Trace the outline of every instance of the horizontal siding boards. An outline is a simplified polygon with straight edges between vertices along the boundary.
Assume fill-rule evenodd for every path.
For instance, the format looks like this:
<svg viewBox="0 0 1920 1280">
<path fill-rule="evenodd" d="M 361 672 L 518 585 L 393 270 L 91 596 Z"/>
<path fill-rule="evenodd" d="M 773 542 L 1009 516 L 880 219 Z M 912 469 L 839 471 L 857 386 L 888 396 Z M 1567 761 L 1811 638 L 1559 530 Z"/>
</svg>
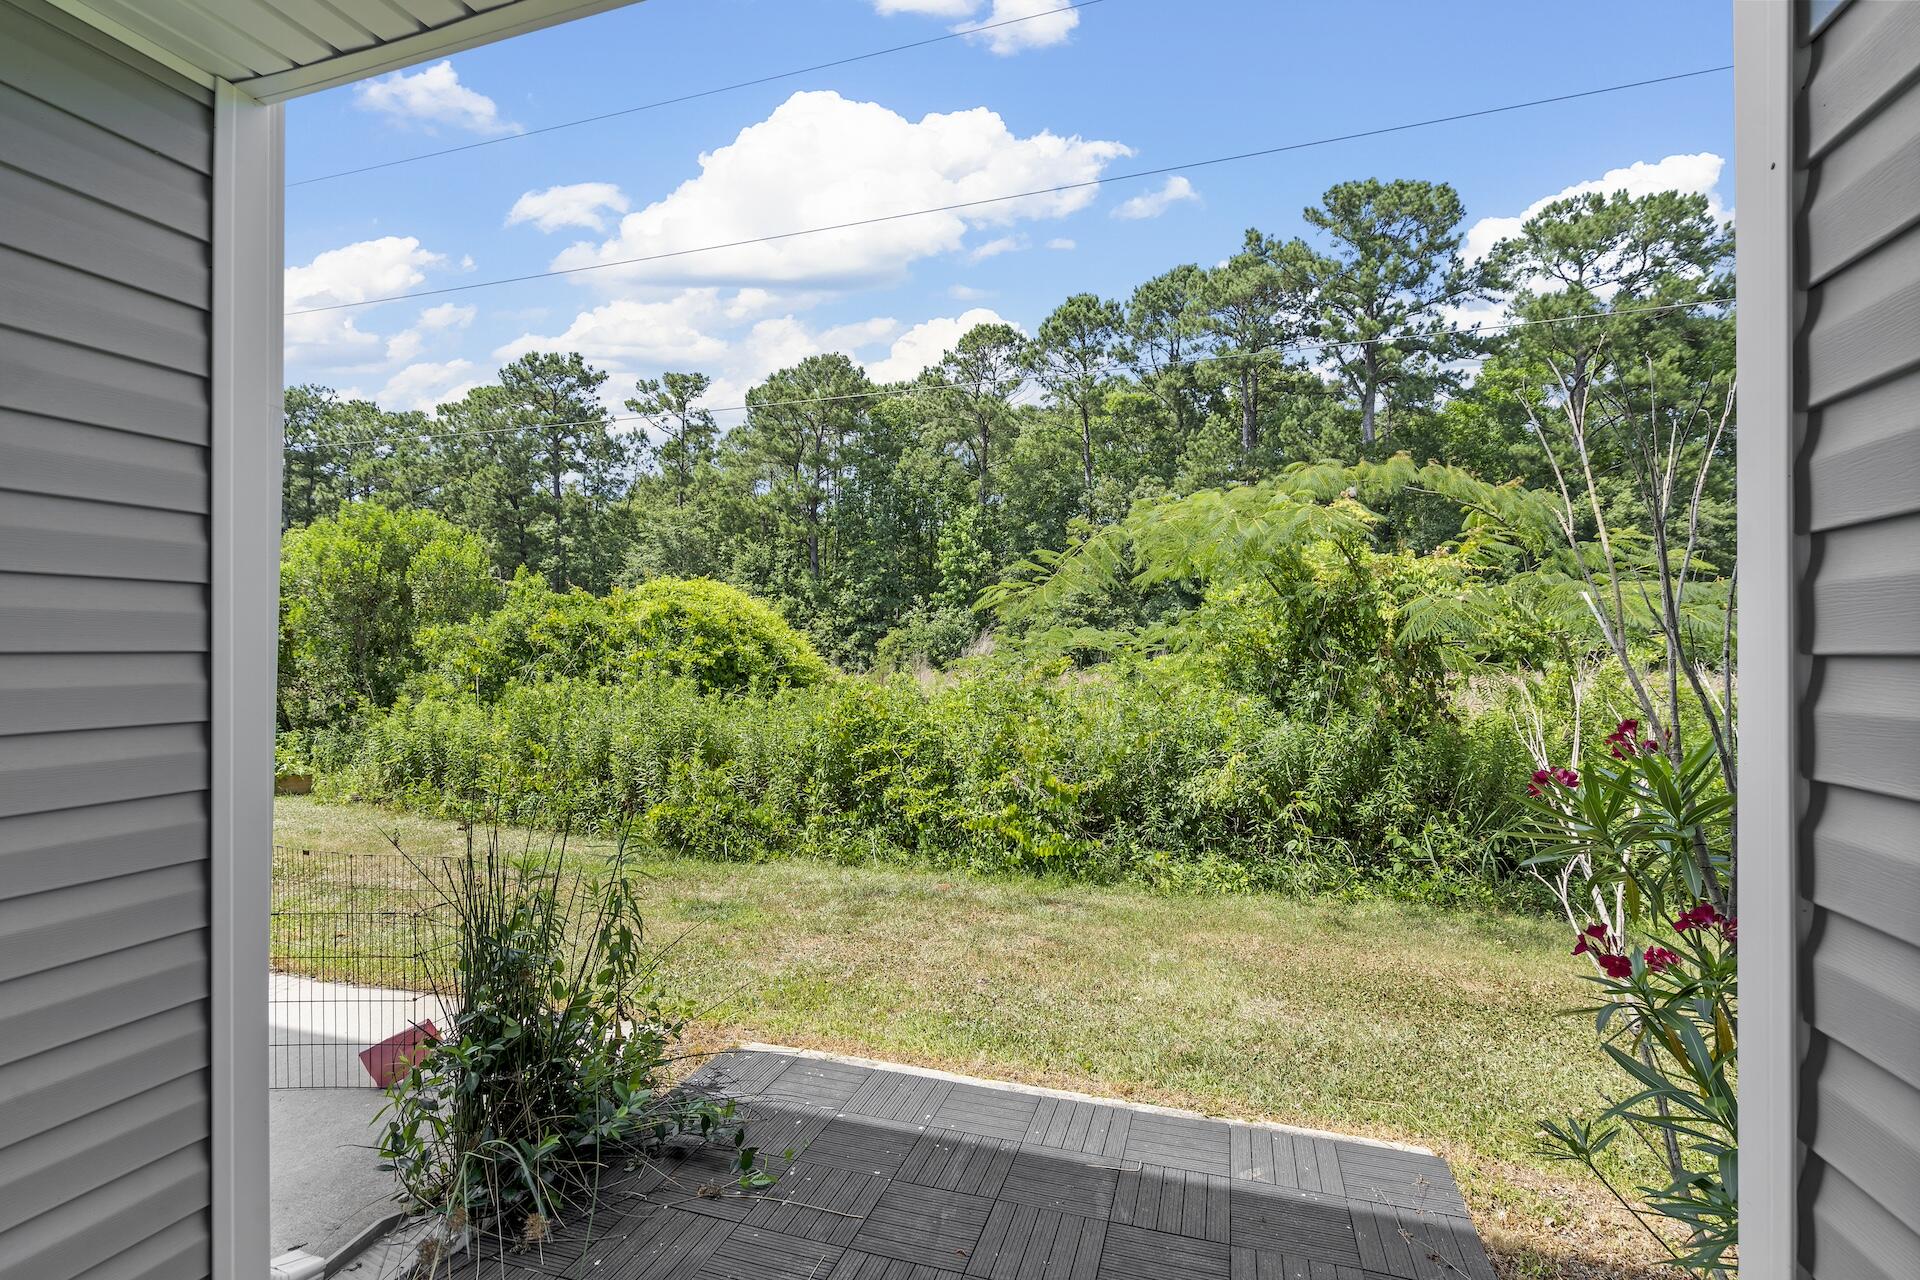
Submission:
<svg viewBox="0 0 1920 1280">
<path fill-rule="evenodd" d="M 212 1273 L 210 1211 L 201 1208 L 161 1231 L 149 1236 L 122 1253 L 82 1273 L 74 1280 L 200 1280 Z"/>
<path fill-rule="evenodd" d="M 208 998 L 208 950 L 204 931 L 194 931 L 120 950 L 54 969 L 15 978 L 0 986 L 0 1014 L 10 1033 L 0 1044 L 0 1063 L 25 1058 L 152 1015 Z"/>
<path fill-rule="evenodd" d="M 38 0 L 0 2 L 0 1280 L 204 1280 L 210 1269 L 209 872 L 209 500 L 212 115 L 208 95 Z"/>
<path fill-rule="evenodd" d="M 1887 107 L 1822 158 L 1818 183 L 1809 195 L 1805 210 L 1807 231 L 1805 259 L 1801 265 L 1806 284 L 1817 283 L 1920 220 L 1920 152 L 1912 144 L 1920 132 L 1920 94 L 1896 97 Z"/>
<path fill-rule="evenodd" d="M 1920 938 L 1920 844 L 1914 837 L 1920 830 L 1920 805 L 1851 788 L 1825 787 L 1809 833 L 1810 860 L 1806 880 L 1806 893 L 1816 905 L 1897 938 Z"/>
<path fill-rule="evenodd" d="M 208 582 L 210 568 L 206 520 L 196 515 L 9 492 L 0 504 L 0 572 L 129 578 L 195 583 Z"/>
<path fill-rule="evenodd" d="M 204 442 L 210 408 L 207 378 L 148 365 L 107 351 L 76 345 L 18 329 L 0 327 L 0 408 L 149 434 L 177 440 Z"/>
<path fill-rule="evenodd" d="M 128 1099 L 103 1107 L 72 1123 L 0 1152 L 0 1232 L 6 1232 L 55 1207 L 77 1190 L 83 1193 L 102 1187 L 132 1171 L 205 1140 L 210 1130 L 210 1103 L 202 1077 L 184 1076 Z"/>
<path fill-rule="evenodd" d="M 97 578 L 34 573 L 9 573 L 0 568 L 0 653 L 47 652 L 122 652 L 207 651 L 207 587 L 200 583 L 151 582 L 125 578 Z"/>
<path fill-rule="evenodd" d="M 15 3 L 0 3 L 0 82 L 205 175 L 212 172 L 211 103 L 181 91 L 169 73 L 141 74 L 121 59 L 62 29 L 71 21 L 41 5 L 28 10 Z"/>
<path fill-rule="evenodd" d="M 1920 1090 L 1899 1080 L 1843 1044 L 1828 1041 L 1811 1085 L 1819 1155 L 1870 1197 L 1892 1212 L 1911 1205 L 1912 1188 L 1920 1187 Z"/>
<path fill-rule="evenodd" d="M 133 727 L 0 737 L 0 817 L 98 805 L 109 802 L 204 791 L 207 787 L 208 745 L 205 724 Z"/>
<path fill-rule="evenodd" d="M 1810 291 L 1809 320 L 1803 335 L 1805 378 L 1803 392 L 1806 407 L 1815 408 L 1920 364 L 1920 228 L 1911 228 Z"/>
<path fill-rule="evenodd" d="M 1804 1059 L 1799 1133 L 1805 1144 L 1800 1272 L 1814 1280 L 1920 1277 L 1920 842 L 1920 4 L 1858 0 L 1843 7 L 1813 39 L 1799 115 L 1806 200 L 1799 217 L 1797 272 L 1804 297 L 1799 398 L 1808 431 L 1794 526 L 1809 536 L 1799 598 L 1805 695 L 1801 768 L 1813 784 L 1798 850 L 1809 929 L 1801 958 Z"/>
<path fill-rule="evenodd" d="M 1858 0 L 1846 6 L 1815 41 L 1815 61 L 1803 96 L 1802 162 L 1812 164 L 1911 85 L 1920 62 L 1920 11 L 1903 0 Z"/>
<path fill-rule="evenodd" d="M 137 945 L 208 927 L 208 885 L 204 863 L 187 863 L 0 902 L 0 971 L 17 978 L 70 964 Z"/>
<path fill-rule="evenodd" d="M 22 492 L 204 515 L 209 508 L 210 488 L 207 453 L 201 446 L 78 424 L 55 422 L 41 417 L 0 409 L 0 487 Z"/>
<path fill-rule="evenodd" d="M 1868 1196 L 1836 1170 L 1830 1167 L 1823 1170 L 1810 1207 L 1810 1240 L 1804 1243 L 1812 1275 L 1830 1280 L 1910 1280 L 1920 1273 L 1920 1235 L 1898 1216 Z"/>
<path fill-rule="evenodd" d="M 210 356 L 209 338 L 201 309 L 101 276 L 0 246 L 0 321 L 60 341 L 196 377 L 204 375 Z"/>
<path fill-rule="evenodd" d="M 1914 551 L 1920 544 L 1920 514 L 1852 526 L 1814 536 L 1813 570 L 1807 583 L 1813 599 L 1810 615 L 1812 653 L 1819 655 L 1920 655 L 1920 558 Z"/>
<path fill-rule="evenodd" d="M 205 657 L 195 654 L 149 654 L 17 655 L 0 654 L 0 735 L 205 721 L 209 688 Z"/>
<path fill-rule="evenodd" d="M 1920 947 L 1827 912 L 1808 969 L 1806 1006 L 1813 1027 L 1857 1052 L 1909 1086 L 1920 1088 Z"/>
<path fill-rule="evenodd" d="M 207 1146 L 203 1142 L 169 1155 L 128 1173 L 102 1187 L 77 1196 L 13 1230 L 0 1234 L 0 1280 L 43 1280 L 74 1276 L 135 1247 L 183 1219 L 207 1208 L 210 1179 Z"/>
<path fill-rule="evenodd" d="M 16 88 L 0 85 L 0 114 L 9 124 L 0 138 L 0 163 L 43 181 L 160 224 L 190 239 L 206 240 L 210 217 L 210 180 L 202 170 L 167 157 Z"/>
<path fill-rule="evenodd" d="M 1835 657 L 1820 660 L 1816 674 L 1809 752 L 1811 776 L 1818 781 L 1862 789 L 1908 800 L 1920 800 L 1920 659 L 1882 657 Z"/>
<path fill-rule="evenodd" d="M 0 1144 L 11 1146 L 83 1119 L 97 1110 L 143 1094 L 160 1085 L 187 1076 L 205 1077 L 209 1069 L 207 1005 L 203 1000 L 169 1009 L 0 1068 L 0 1084 L 16 1102 L 0 1113 Z"/>
<path fill-rule="evenodd" d="M 1911 373 L 1830 405 L 1814 415 L 1815 429 L 1805 466 L 1805 498 L 1808 527 L 1817 532 L 1865 521 L 1920 511 L 1920 373 Z"/>
</svg>

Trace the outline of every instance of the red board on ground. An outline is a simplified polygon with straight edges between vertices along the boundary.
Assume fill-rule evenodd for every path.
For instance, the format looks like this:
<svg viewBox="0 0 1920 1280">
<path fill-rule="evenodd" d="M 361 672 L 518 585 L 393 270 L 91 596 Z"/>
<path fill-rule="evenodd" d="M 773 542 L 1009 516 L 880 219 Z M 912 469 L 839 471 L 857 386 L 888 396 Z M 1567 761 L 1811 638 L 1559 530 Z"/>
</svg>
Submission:
<svg viewBox="0 0 1920 1280">
<path fill-rule="evenodd" d="M 362 1051 L 358 1056 L 368 1072 L 378 1086 L 386 1088 L 400 1080 L 414 1065 L 423 1060 L 438 1034 L 432 1021 L 428 1020 L 417 1024 Z"/>
</svg>

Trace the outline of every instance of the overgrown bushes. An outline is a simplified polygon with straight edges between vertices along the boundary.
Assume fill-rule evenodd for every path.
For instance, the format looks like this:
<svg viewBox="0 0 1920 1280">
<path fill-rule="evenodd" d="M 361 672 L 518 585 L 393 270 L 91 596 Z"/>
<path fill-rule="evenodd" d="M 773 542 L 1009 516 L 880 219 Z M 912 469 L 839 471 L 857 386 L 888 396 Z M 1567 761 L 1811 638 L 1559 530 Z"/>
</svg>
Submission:
<svg viewBox="0 0 1920 1280">
<path fill-rule="evenodd" d="M 1349 890 L 1371 885 L 1450 896 L 1501 891 L 1510 873 L 1495 832 L 1528 758 L 1503 718 L 1489 715 L 1463 724 L 1442 716 L 1412 735 L 1376 716 L 1341 711 L 1318 723 L 1288 719 L 1266 702 L 1144 663 L 1120 676 L 1105 670 L 1060 676 L 992 670 L 924 689 L 911 680 L 842 679 L 750 697 L 704 693 L 690 680 L 649 675 L 613 687 L 573 678 L 507 686 L 495 702 L 446 691 L 401 700 L 333 761 L 325 789 L 433 812 L 497 806 L 505 819 L 537 825 L 617 828 L 631 816 L 644 837 L 671 852 L 736 861 L 792 854 L 856 861 L 910 859 L 992 873 L 1036 872 L 1187 887 Z"/>
</svg>

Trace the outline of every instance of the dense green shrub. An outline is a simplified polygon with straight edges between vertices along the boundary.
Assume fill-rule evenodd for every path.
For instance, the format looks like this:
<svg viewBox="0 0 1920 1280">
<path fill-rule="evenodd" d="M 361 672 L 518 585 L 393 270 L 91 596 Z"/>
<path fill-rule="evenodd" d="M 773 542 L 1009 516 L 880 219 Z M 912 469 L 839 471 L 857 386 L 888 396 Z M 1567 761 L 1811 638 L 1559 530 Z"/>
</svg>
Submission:
<svg viewBox="0 0 1920 1280">
<path fill-rule="evenodd" d="M 807 640 L 770 607 L 731 586 L 703 579 L 660 578 L 599 597 L 580 590 L 556 592 L 539 576 L 523 569 L 509 587 L 504 605 L 495 613 L 466 623 L 423 630 L 419 638 L 432 688 L 469 691 L 485 699 L 496 698 L 515 681 L 574 677 L 605 684 L 656 674 L 690 677 L 702 691 L 741 692 L 810 685 L 825 677 L 828 668 Z"/>
<path fill-rule="evenodd" d="M 483 545 L 473 535 L 428 512 L 395 510 L 362 502 L 284 535 L 281 564 L 278 714 L 280 727 L 298 732 L 344 724 L 365 707 L 385 707 L 419 665 L 412 641 L 417 628 L 463 623 L 496 606 L 500 595 Z"/>
<path fill-rule="evenodd" d="M 913 609 L 903 616 L 899 624 L 880 638 L 875 647 L 874 664 L 876 670 L 888 673 L 914 670 L 922 666 L 944 671 L 974 644 L 982 629 L 981 619 L 970 608 L 923 607 Z"/>
<path fill-rule="evenodd" d="M 1053 677 L 982 674 L 924 690 L 911 680 L 839 679 L 747 699 L 703 693 L 694 681 L 650 674 L 615 687 L 564 679 L 508 686 L 494 702 L 441 692 L 408 699 L 367 723 L 352 752 L 335 761 L 327 790 L 435 812 L 496 810 L 508 821 L 617 829 L 629 821 L 668 851 L 732 860 L 799 854 L 842 860 L 908 859 L 988 872 L 1032 872 L 1188 886 L 1353 889 L 1371 885 L 1445 894 L 1486 891 L 1512 877 L 1495 833 L 1529 762 L 1503 716 L 1458 724 L 1442 716 L 1414 735 L 1378 716 L 1340 712 L 1318 723 L 1289 719 L 1265 700 L 1182 677 L 1181 670 L 1147 662 L 1132 670 Z"/>
</svg>

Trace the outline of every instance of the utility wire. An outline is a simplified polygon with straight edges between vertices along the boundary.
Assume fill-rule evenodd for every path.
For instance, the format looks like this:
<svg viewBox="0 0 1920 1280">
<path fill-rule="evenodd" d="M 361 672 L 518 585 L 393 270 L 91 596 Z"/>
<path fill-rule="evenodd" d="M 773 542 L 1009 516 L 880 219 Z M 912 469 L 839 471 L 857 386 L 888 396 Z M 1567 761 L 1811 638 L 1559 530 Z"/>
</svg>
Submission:
<svg viewBox="0 0 1920 1280">
<path fill-rule="evenodd" d="M 925 47 L 972 36 L 1037 19 L 1088 8 L 1106 0 L 1076 0 L 1078 2 L 905 43 L 603 113 L 525 130 L 519 133 L 471 142 L 292 181 L 284 185 L 293 188 L 385 169 L 636 114 Z"/>
<path fill-rule="evenodd" d="M 915 217 L 958 211 L 1165 175 L 1478 118 L 1678 81 L 1731 70 L 1731 63 L 1652 78 L 1269 147 L 1018 192 L 777 233 L 566 268 L 286 311 L 287 316 L 320 313 L 598 271 L 889 223 Z"/>
<path fill-rule="evenodd" d="M 1564 323 L 1666 313 L 1734 302 L 1733 297 L 1717 296 L 1686 302 L 1571 314 L 1567 316 L 1477 324 L 1459 332 L 1467 336 Z M 699 406 L 691 411 L 711 414 L 882 398 L 904 398 L 937 391 L 966 389 L 964 384 L 945 382 L 916 382 L 901 386 L 876 388 L 869 391 L 715 407 Z M 443 440 L 472 439 L 637 420 L 651 421 L 663 415 L 633 413 L 559 422 L 525 423 L 508 427 L 425 434 L 408 437 L 408 442 L 425 444 Z M 1394 334 L 1374 338 L 1285 344 L 1248 357 L 1225 355 L 1202 356 L 1182 363 L 1187 368 L 1239 360 L 1263 361 L 1273 357 L 1306 352 L 1424 340 L 1427 334 Z M 390 445 L 398 442 L 370 436 L 331 446 L 347 448 Z"/>
</svg>

